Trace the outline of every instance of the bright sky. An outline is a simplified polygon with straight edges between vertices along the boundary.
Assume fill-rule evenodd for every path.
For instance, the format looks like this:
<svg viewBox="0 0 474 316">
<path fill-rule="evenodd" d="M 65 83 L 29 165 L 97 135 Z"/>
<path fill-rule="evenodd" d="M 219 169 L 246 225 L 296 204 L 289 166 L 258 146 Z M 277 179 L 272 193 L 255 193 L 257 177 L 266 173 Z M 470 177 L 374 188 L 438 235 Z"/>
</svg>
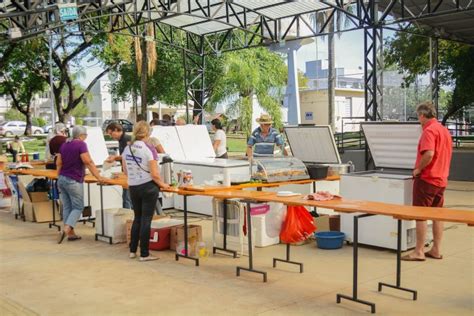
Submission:
<svg viewBox="0 0 474 316">
<path fill-rule="evenodd" d="M 343 33 L 338 38 L 336 34 L 336 43 L 335 47 L 336 55 L 336 67 L 345 68 L 346 74 L 361 73 L 363 72 L 364 61 L 363 56 L 364 43 L 363 36 L 363 31 L 360 30 Z M 298 51 L 298 68 L 305 73 L 305 62 L 320 59 L 324 60 L 327 59 L 327 46 L 328 44 L 327 37 L 324 41 L 320 36 L 316 43 L 315 41 L 302 47 Z M 81 84 L 85 86 L 96 76 L 103 70 L 95 61 L 85 65 L 85 78 L 81 78 Z M 390 35 L 385 32 L 385 36 Z M 360 66 L 362 69 L 358 69 Z"/>
</svg>

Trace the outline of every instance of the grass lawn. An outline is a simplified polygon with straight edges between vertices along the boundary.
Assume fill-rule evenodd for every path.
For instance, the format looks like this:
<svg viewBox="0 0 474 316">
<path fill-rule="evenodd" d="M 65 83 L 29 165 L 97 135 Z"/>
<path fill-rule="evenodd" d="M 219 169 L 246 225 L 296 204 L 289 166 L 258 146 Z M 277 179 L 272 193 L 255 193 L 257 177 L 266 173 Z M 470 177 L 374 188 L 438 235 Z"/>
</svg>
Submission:
<svg viewBox="0 0 474 316">
<path fill-rule="evenodd" d="M 228 152 L 241 153 L 245 153 L 246 149 L 246 140 L 243 138 L 229 138 L 228 136 L 227 141 Z"/>
</svg>

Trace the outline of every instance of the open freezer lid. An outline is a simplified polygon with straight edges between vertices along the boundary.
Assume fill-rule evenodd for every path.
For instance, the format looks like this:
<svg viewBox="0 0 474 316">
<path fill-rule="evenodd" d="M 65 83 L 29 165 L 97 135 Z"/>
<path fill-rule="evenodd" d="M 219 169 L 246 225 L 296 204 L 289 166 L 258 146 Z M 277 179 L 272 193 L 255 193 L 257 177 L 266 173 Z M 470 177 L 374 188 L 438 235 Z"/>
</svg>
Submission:
<svg viewBox="0 0 474 316">
<path fill-rule="evenodd" d="M 421 124 L 417 123 L 381 122 L 365 122 L 360 124 L 363 131 L 376 168 L 412 169 L 414 168 L 416 160 L 418 143 L 422 132 Z"/>
<path fill-rule="evenodd" d="M 341 161 L 330 126 L 318 125 L 320 126 L 291 126 L 285 127 L 285 131 L 293 156 L 301 160 L 306 163 L 329 164 L 340 164 Z"/>
</svg>

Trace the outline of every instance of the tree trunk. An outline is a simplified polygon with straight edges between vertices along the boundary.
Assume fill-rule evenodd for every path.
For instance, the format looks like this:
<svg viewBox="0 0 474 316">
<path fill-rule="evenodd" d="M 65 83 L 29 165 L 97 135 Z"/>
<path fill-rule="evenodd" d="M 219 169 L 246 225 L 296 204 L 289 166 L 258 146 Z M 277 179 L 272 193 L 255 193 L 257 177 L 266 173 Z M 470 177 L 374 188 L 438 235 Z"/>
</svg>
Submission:
<svg viewBox="0 0 474 316">
<path fill-rule="evenodd" d="M 336 132 L 336 117 L 335 94 L 336 81 L 335 56 L 335 38 L 334 31 L 335 27 L 333 18 L 329 23 L 328 48 L 328 122 L 331 127 L 333 132 Z"/>
<path fill-rule="evenodd" d="M 141 114 L 146 121 L 147 117 L 147 88 L 148 72 L 147 74 L 148 69 L 147 48 L 146 41 L 142 40 L 142 57 L 141 78 Z"/>
<path fill-rule="evenodd" d="M 32 123 L 31 112 L 29 108 L 28 108 L 25 114 L 26 122 L 26 126 L 24 134 L 26 136 L 28 136 L 32 134 Z"/>
</svg>

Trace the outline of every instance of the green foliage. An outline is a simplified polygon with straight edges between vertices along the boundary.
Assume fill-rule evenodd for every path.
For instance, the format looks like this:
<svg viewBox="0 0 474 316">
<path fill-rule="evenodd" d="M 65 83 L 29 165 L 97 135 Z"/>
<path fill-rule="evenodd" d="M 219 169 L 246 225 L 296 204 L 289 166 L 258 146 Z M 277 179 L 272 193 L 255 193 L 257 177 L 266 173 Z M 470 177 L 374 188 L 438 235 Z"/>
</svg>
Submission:
<svg viewBox="0 0 474 316">
<path fill-rule="evenodd" d="M 26 119 L 25 115 L 20 112 L 14 108 L 10 108 L 5 114 L 5 120 L 10 121 L 25 121 Z"/>
<path fill-rule="evenodd" d="M 229 109 L 229 113 L 238 113 L 242 123 L 242 130 L 248 135 L 250 135 L 252 111 L 252 99 L 255 94 L 260 104 L 274 119 L 276 126 L 282 126 L 280 106 L 281 108 L 281 97 L 278 93 L 270 94 L 271 88 L 278 88 L 284 85 L 287 79 L 287 68 L 281 56 L 272 52 L 265 48 L 256 48 L 238 51 L 225 54 L 222 62 L 223 66 L 222 72 L 217 78 L 213 92 L 210 98 L 210 106 L 212 107 L 221 102 L 234 95 L 238 95 L 238 99 L 232 103 Z"/>
<path fill-rule="evenodd" d="M 40 117 L 33 117 L 32 120 L 32 124 L 36 126 L 42 127 L 46 125 L 47 121 Z"/>
<path fill-rule="evenodd" d="M 147 98 L 149 104 L 160 101 L 170 105 L 185 104 L 184 73 L 182 62 L 182 56 L 177 50 L 162 46 L 157 47 L 158 60 L 157 69 L 153 76 L 148 79 Z M 114 73 L 117 81 L 112 84 L 111 89 L 115 100 L 128 100 L 130 94 L 141 95 L 140 77 L 138 76 L 136 63 L 133 57 L 131 63 L 122 63 Z"/>
<path fill-rule="evenodd" d="M 440 94 L 440 96 L 447 99 L 448 106 L 443 118 L 443 122 L 457 113 L 462 109 L 474 105 L 474 47 L 461 43 L 439 40 L 439 82 L 441 86 L 451 86 L 454 88 L 452 94 Z M 389 65 L 396 65 L 399 72 L 405 74 L 405 84 L 408 86 L 414 82 L 417 75 L 427 74 L 430 70 L 429 53 L 429 38 L 415 35 L 408 33 L 400 32 L 388 41 L 385 53 L 385 62 Z"/>
<path fill-rule="evenodd" d="M 0 85 L 0 95 L 7 95 L 11 97 L 12 101 L 12 107 L 23 115 L 22 120 L 26 120 L 28 125 L 31 121 L 31 114 L 30 107 L 32 99 L 36 93 L 44 91 L 46 84 L 40 74 L 33 70 L 42 67 L 41 58 L 43 53 L 41 40 L 35 39 L 18 43 L 13 43 L 0 46 L 0 51 L 1 55 L 0 62 L 0 72 L 1 76 Z M 13 116 L 17 115 L 12 112 Z M 29 133 L 28 129 L 25 133 Z"/>
</svg>

